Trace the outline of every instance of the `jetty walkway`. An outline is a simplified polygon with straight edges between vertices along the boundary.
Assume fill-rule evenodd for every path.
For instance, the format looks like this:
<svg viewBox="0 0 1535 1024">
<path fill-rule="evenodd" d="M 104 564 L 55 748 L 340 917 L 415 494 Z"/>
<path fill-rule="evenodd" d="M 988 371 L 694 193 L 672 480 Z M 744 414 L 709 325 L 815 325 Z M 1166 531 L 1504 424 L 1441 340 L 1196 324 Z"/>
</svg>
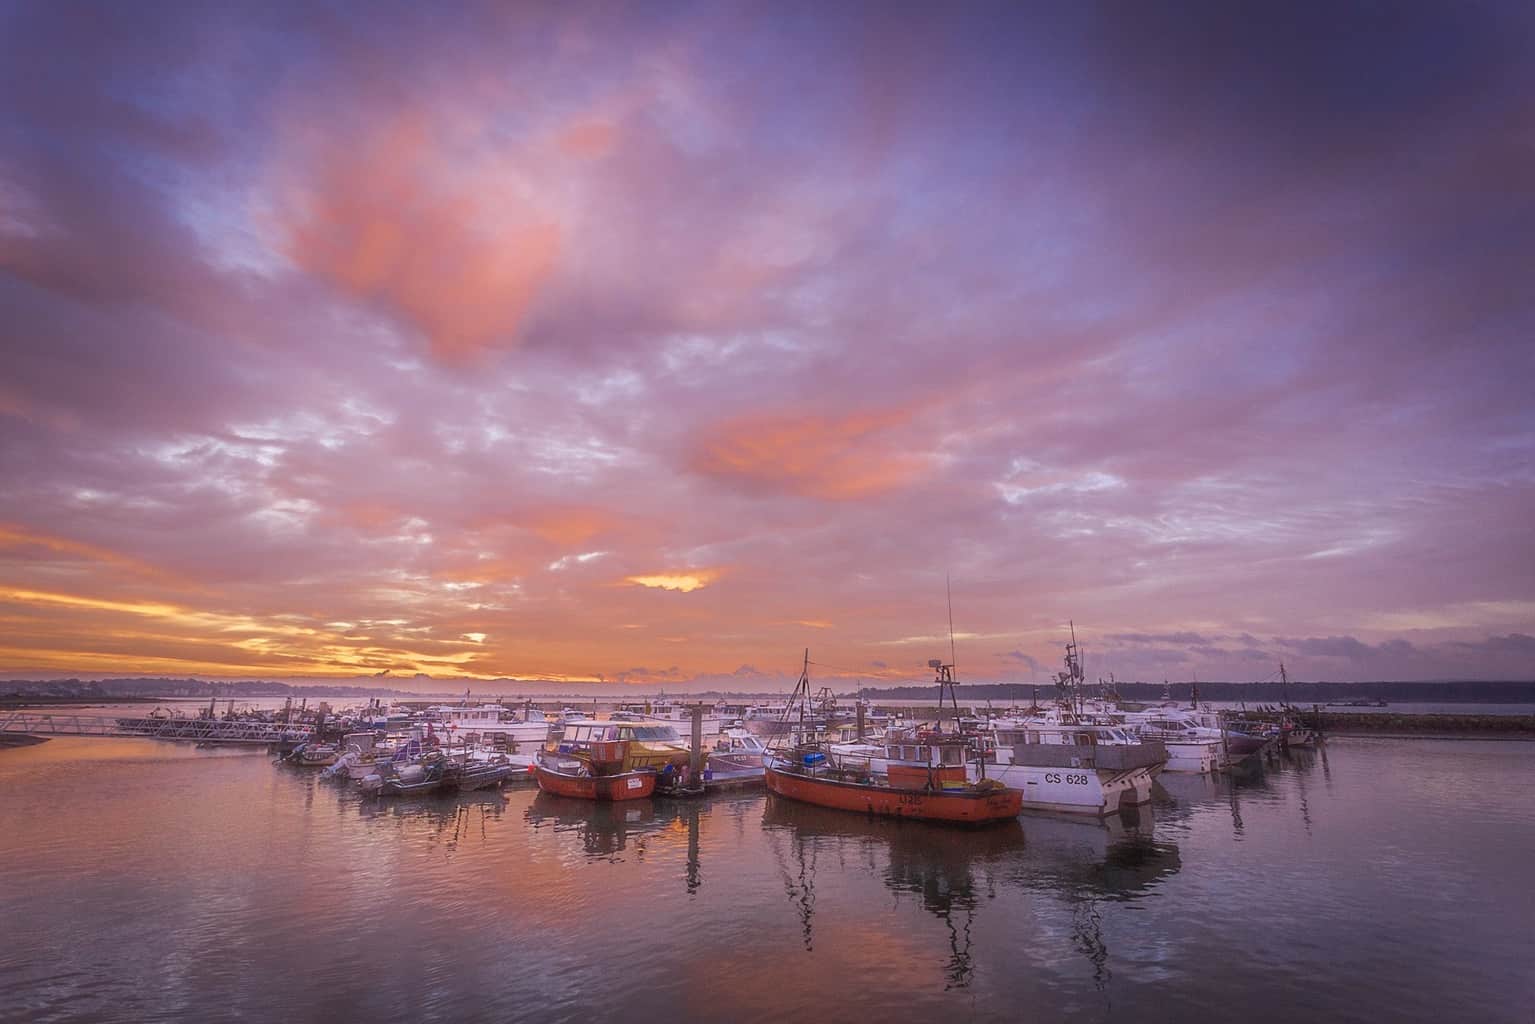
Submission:
<svg viewBox="0 0 1535 1024">
<path fill-rule="evenodd" d="M 267 722 L 256 720 L 228 720 L 186 717 L 127 717 L 29 711 L 0 712 L 0 735 L 25 735 L 37 737 L 80 736 L 115 738 L 145 738 L 203 743 L 258 745 L 295 743 L 310 738 L 315 730 L 308 724 Z"/>
</svg>

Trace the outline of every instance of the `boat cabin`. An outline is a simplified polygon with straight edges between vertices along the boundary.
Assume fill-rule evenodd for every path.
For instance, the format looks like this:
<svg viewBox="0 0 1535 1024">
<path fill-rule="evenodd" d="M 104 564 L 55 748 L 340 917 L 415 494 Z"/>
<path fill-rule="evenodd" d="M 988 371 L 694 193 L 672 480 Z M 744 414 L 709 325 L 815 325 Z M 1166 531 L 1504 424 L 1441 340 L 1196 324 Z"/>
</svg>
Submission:
<svg viewBox="0 0 1535 1024">
<path fill-rule="evenodd" d="M 766 752 L 767 748 L 760 738 L 741 729 L 732 729 L 719 735 L 711 749 L 714 753 L 729 754 L 744 754 L 760 756 Z"/>
<path fill-rule="evenodd" d="M 652 721 L 651 720 L 576 721 L 566 726 L 562 742 L 580 743 L 640 740 L 652 742 L 680 742 L 681 738 L 675 728 L 667 724 Z"/>
<path fill-rule="evenodd" d="M 555 752 L 599 764 L 618 766 L 627 771 L 649 768 L 659 772 L 672 768 L 683 768 L 688 764 L 690 753 L 675 729 L 669 724 L 652 720 L 593 720 L 570 723 L 555 747 Z"/>
<path fill-rule="evenodd" d="M 996 747 L 1007 748 L 1023 745 L 1056 745 L 1073 746 L 1130 745 L 1138 743 L 1140 739 L 1124 728 L 1109 726 L 1070 723 L 1026 723 L 999 725 L 994 729 Z"/>
<path fill-rule="evenodd" d="M 969 748 L 968 741 L 962 738 L 924 739 L 908 735 L 888 738 L 885 744 L 886 757 L 888 761 L 926 766 L 957 765 L 962 767 L 966 764 Z"/>
</svg>

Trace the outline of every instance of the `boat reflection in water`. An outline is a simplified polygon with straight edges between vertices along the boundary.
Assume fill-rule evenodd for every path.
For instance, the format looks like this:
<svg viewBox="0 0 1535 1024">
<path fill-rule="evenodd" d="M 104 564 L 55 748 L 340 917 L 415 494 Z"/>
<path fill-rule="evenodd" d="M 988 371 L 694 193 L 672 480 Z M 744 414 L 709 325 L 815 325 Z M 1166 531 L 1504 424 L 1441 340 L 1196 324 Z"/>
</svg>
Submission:
<svg viewBox="0 0 1535 1024">
<path fill-rule="evenodd" d="M 1245 835 L 1244 802 L 1252 810 L 1255 804 L 1280 805 L 1293 802 L 1296 812 L 1294 827 L 1309 836 L 1315 827 L 1311 811 L 1311 788 L 1314 784 L 1313 773 L 1320 773 L 1322 786 L 1330 788 L 1331 782 L 1326 745 L 1309 748 L 1294 748 L 1277 754 L 1272 765 L 1262 765 L 1255 770 L 1218 776 L 1161 775 L 1153 791 L 1157 816 L 1165 821 L 1188 820 L 1202 807 L 1220 805 L 1228 810 L 1232 836 L 1240 839 Z"/>
<path fill-rule="evenodd" d="M 1181 856 L 1177 844 L 1154 837 L 1150 809 L 1145 807 L 1098 821 L 1044 817 L 1030 819 L 1027 824 L 1029 842 L 1028 855 L 1016 873 L 1009 874 L 1005 881 L 1064 904 L 1070 916 L 1070 937 L 1073 948 L 1089 962 L 1095 986 L 1102 992 L 1112 978 L 1109 947 L 1104 934 L 1103 916 L 1110 905 L 1133 902 L 1153 895 L 1159 882 L 1181 870 Z"/>
<path fill-rule="evenodd" d="M 498 790 L 479 790 L 458 794 L 452 797 L 393 801 L 361 800 L 355 804 L 359 818 L 370 820 L 375 827 L 392 825 L 412 842 L 440 842 L 445 852 L 451 854 L 464 842 L 487 841 L 490 823 L 500 821 L 509 803 L 509 799 Z"/>
<path fill-rule="evenodd" d="M 556 833 L 573 832 L 580 837 L 582 851 L 592 858 L 615 859 L 649 834 L 665 829 L 675 816 L 660 814 L 657 800 L 650 798 L 613 803 L 581 800 L 539 792 L 524 812 L 528 824 L 535 829 L 551 829 Z"/>
<path fill-rule="evenodd" d="M 618 861 L 629 850 L 641 856 L 649 844 L 664 840 L 669 846 L 685 835 L 686 854 L 684 882 L 687 894 L 696 893 L 702 885 L 703 877 L 700 852 L 700 820 L 730 810 L 733 801 L 721 800 L 708 802 L 647 799 L 614 803 L 594 802 L 539 792 L 525 812 L 526 821 L 533 829 L 551 829 L 554 833 L 573 832 L 580 838 L 582 852 L 592 859 Z"/>
<path fill-rule="evenodd" d="M 894 892 L 915 895 L 924 909 L 938 917 L 948 928 L 950 949 L 944 968 L 947 989 L 968 987 L 973 974 L 972 927 L 979 903 L 995 894 L 1005 864 L 1021 856 L 1025 846 L 1024 828 L 1016 819 L 981 830 L 956 830 L 942 825 L 858 815 L 768 795 L 761 823 L 775 857 L 786 893 L 800 917 L 804 947 L 813 950 L 816 860 L 824 852 L 839 874 L 844 863 L 863 861 Z"/>
</svg>

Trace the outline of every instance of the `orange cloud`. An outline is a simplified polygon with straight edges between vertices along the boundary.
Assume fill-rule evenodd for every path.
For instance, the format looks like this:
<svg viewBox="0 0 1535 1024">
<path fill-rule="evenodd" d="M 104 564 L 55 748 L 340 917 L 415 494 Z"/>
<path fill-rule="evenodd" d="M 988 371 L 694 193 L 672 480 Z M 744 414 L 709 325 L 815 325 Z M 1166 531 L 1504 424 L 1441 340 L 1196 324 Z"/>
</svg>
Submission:
<svg viewBox="0 0 1535 1024">
<path fill-rule="evenodd" d="M 854 499 L 899 488 L 923 474 L 929 466 L 928 457 L 906 450 L 896 433 L 913 419 L 913 411 L 904 408 L 842 415 L 784 414 L 742 417 L 709 428 L 710 439 L 699 448 L 692 459 L 692 468 L 705 474 L 732 479 L 760 488 L 834 500 Z"/>
<path fill-rule="evenodd" d="M 531 564 L 526 559 L 512 556 L 497 556 L 489 558 L 459 559 L 444 565 L 432 573 L 435 579 L 445 584 L 488 584 L 514 581 L 527 574 Z"/>
<path fill-rule="evenodd" d="M 187 671 L 265 671 L 275 667 L 287 673 L 322 675 L 350 674 L 387 668 L 487 679 L 499 673 L 481 670 L 486 658 L 481 649 L 487 633 L 463 631 L 449 639 L 432 639 L 430 629 L 412 627 L 380 641 L 335 627 L 343 624 L 299 624 L 293 615 L 250 615 L 150 600 L 122 600 L 6 587 L 0 589 L 0 604 L 14 608 L 12 633 L 48 633 L 46 646 L 21 640 L 0 646 L 0 668 L 60 668 L 95 669 L 111 665 L 117 672 L 179 664 Z M 149 623 L 149 632 L 132 625 L 125 628 L 122 623 Z"/>
<path fill-rule="evenodd" d="M 529 528 L 540 538 L 557 545 L 566 546 L 578 544 L 611 527 L 614 522 L 612 515 L 598 508 L 576 506 L 566 506 L 541 511 L 529 521 Z"/>
<path fill-rule="evenodd" d="M 28 548 L 40 548 L 57 555 L 75 557 L 120 567 L 143 576 L 164 579 L 172 578 L 170 574 L 144 561 L 95 545 L 32 531 L 17 525 L 0 523 L 0 551 L 22 553 Z"/>
<path fill-rule="evenodd" d="M 685 593 L 704 588 L 720 576 L 719 570 L 705 569 L 696 569 L 626 577 L 626 582 L 649 588 L 683 592 Z"/>
<path fill-rule="evenodd" d="M 560 252 L 561 230 L 519 199 L 510 165 L 499 153 L 476 159 L 450 152 L 430 118 L 407 111 L 367 137 L 326 146 L 296 188 L 290 189 L 286 231 L 289 253 L 298 266 L 363 299 L 384 304 L 421 329 L 437 356 L 456 361 L 492 345 L 512 343 L 538 292 L 552 272 Z"/>
</svg>

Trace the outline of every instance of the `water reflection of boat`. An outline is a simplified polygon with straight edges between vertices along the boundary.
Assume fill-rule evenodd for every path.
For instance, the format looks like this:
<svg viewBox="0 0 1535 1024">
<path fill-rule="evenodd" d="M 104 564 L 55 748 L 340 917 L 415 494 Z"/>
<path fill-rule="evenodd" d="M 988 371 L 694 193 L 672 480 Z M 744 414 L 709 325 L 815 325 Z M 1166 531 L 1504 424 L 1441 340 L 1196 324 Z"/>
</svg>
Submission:
<svg viewBox="0 0 1535 1024">
<path fill-rule="evenodd" d="M 1028 823 L 1029 845 L 1029 872 L 1020 879 L 1027 887 L 1118 901 L 1132 900 L 1145 895 L 1155 883 L 1181 870 L 1181 854 L 1177 844 L 1156 838 L 1147 815 L 1137 822 L 1120 815 L 1099 821 L 1033 818 Z"/>
<path fill-rule="evenodd" d="M 659 831 L 667 826 L 674 816 L 659 814 L 653 800 L 647 799 L 618 802 L 602 802 L 563 797 L 544 791 L 536 796 L 526 811 L 526 820 L 535 829 L 547 828 L 557 832 L 573 832 L 580 837 L 583 851 L 588 855 L 607 857 L 624 851 L 635 837 Z"/>
<path fill-rule="evenodd" d="M 861 859 L 869 850 L 886 853 L 882 882 L 894 892 L 912 894 L 922 907 L 943 921 L 949 931 L 949 952 L 944 964 L 948 988 L 963 988 L 970 983 L 974 969 L 972 954 L 973 917 L 984 897 L 991 892 L 1002 865 L 1023 855 L 1025 848 L 1024 828 L 1016 818 L 982 831 L 959 831 L 930 823 L 853 815 L 815 805 L 769 797 L 763 814 L 763 829 L 770 836 L 787 836 L 793 855 L 793 865 L 775 849 L 786 892 L 800 917 L 806 949 L 812 949 L 816 859 L 823 849 L 838 860 Z"/>
<path fill-rule="evenodd" d="M 415 827 L 420 826 L 437 835 L 460 834 L 471 821 L 482 824 L 487 820 L 500 818 L 509 801 L 498 790 L 490 789 L 460 794 L 445 799 L 424 801 L 359 801 L 356 805 L 359 817 L 383 821 L 395 821 Z"/>
<path fill-rule="evenodd" d="M 1071 944 L 1091 965 L 1095 985 L 1103 991 L 1111 979 L 1110 950 L 1103 931 L 1103 913 L 1107 905 L 1132 902 L 1148 895 L 1160 881 L 1182 869 L 1178 845 L 1155 838 L 1148 811 L 1143 810 L 1096 821 L 1080 819 L 1030 819 L 1028 827 L 1029 847 L 1022 872 L 1010 880 L 1050 898 L 1064 900 L 1071 913 Z"/>
</svg>

